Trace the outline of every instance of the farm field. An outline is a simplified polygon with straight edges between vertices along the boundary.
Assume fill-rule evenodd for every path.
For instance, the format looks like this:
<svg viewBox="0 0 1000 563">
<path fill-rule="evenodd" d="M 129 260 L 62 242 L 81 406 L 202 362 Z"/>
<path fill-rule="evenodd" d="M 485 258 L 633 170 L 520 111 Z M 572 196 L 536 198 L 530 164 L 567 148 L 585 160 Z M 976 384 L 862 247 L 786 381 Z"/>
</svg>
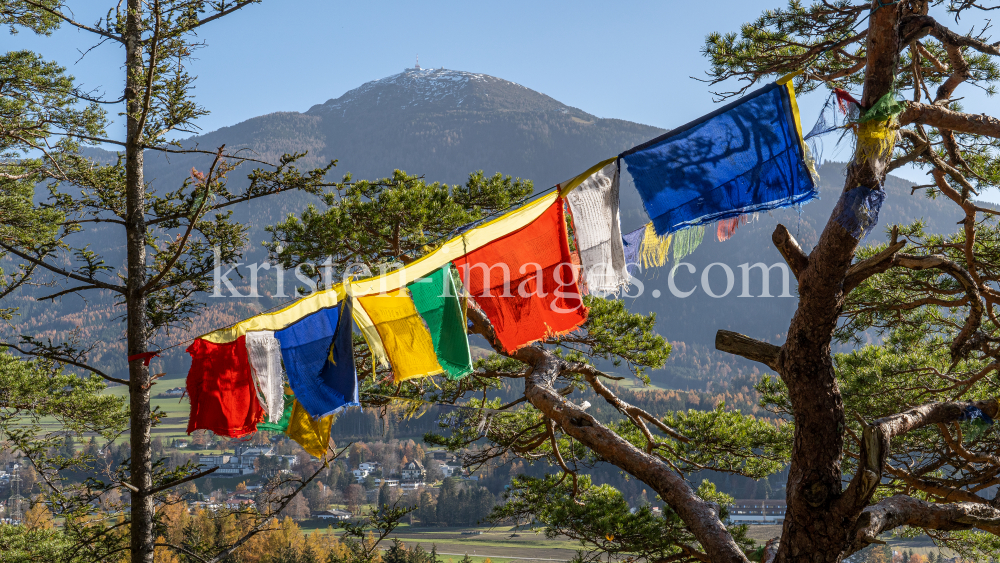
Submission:
<svg viewBox="0 0 1000 563">
<path fill-rule="evenodd" d="M 518 537 L 511 537 L 513 532 L 506 528 L 494 528 L 484 527 L 470 528 L 410 527 L 405 525 L 400 527 L 382 543 L 382 549 L 388 549 L 392 544 L 392 539 L 400 539 L 407 548 L 418 544 L 428 552 L 434 544 L 444 563 L 458 563 L 467 553 L 476 563 L 480 563 L 488 557 L 493 563 L 505 563 L 513 561 L 570 561 L 580 547 L 578 543 L 567 538 L 546 539 L 543 534 L 530 531 L 516 532 Z M 328 533 L 331 529 L 327 523 L 311 521 L 302 523 L 303 531 L 313 530 L 322 533 Z M 476 535 L 461 532 L 481 532 Z"/>
</svg>

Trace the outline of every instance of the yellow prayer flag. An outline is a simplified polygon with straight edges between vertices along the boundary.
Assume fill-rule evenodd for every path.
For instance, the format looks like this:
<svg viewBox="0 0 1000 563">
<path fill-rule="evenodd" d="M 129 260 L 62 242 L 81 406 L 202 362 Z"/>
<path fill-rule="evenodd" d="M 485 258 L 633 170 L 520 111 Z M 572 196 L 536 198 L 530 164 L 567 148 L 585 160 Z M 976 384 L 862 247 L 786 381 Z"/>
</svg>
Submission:
<svg viewBox="0 0 1000 563">
<path fill-rule="evenodd" d="M 335 415 L 329 415 L 318 420 L 313 419 L 297 400 L 295 400 L 289 424 L 285 433 L 292 439 L 298 443 L 310 454 L 316 457 L 323 457 L 328 450 L 331 428 Z"/>
<path fill-rule="evenodd" d="M 408 379 L 435 375 L 445 372 L 437 360 L 431 335 L 419 314 L 407 290 L 403 288 L 386 294 L 358 297 L 358 302 L 367 313 L 381 338 L 383 345 L 392 365 L 395 381 L 400 382 Z"/>
</svg>

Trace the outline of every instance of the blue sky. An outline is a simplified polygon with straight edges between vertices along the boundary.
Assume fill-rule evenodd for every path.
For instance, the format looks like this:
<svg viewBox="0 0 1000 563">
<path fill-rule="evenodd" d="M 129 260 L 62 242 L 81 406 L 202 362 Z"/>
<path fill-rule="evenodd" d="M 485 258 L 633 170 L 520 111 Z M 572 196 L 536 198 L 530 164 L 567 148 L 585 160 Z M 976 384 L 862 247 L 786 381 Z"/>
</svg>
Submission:
<svg viewBox="0 0 1000 563">
<path fill-rule="evenodd" d="M 619 118 L 667 128 L 680 125 L 714 109 L 711 87 L 690 77 L 704 77 L 709 64 L 701 52 L 705 36 L 712 31 L 733 32 L 766 9 L 784 5 L 781 0 L 751 1 L 717 0 L 710 2 L 668 0 L 615 3 L 586 1 L 424 2 L 383 1 L 349 2 L 272 0 L 245 9 L 203 28 L 199 35 L 208 45 L 197 53 L 192 70 L 198 77 L 196 100 L 212 112 L 198 122 L 204 132 L 274 111 L 304 111 L 363 83 L 394 74 L 413 64 L 419 53 L 421 66 L 479 72 L 514 81 L 597 116 Z M 97 88 L 111 97 L 120 97 L 123 51 L 109 42 L 80 59 L 80 52 L 94 43 L 90 34 L 65 27 L 50 38 L 0 34 L 3 50 L 26 48 L 36 50 L 68 67 L 86 87 Z M 79 21 L 90 24 L 115 2 L 70 2 Z M 972 88 L 963 88 L 967 111 L 986 112 L 998 103 Z M 816 93 L 800 98 L 803 122 L 809 128 L 826 94 Z M 825 157 L 844 161 L 850 152 L 831 150 L 828 142 Z M 962 32 L 980 21 L 966 17 L 952 28 Z M 900 170 L 900 175 L 923 183 L 923 173 Z M 986 199 L 1000 202 L 1000 192 Z"/>
</svg>

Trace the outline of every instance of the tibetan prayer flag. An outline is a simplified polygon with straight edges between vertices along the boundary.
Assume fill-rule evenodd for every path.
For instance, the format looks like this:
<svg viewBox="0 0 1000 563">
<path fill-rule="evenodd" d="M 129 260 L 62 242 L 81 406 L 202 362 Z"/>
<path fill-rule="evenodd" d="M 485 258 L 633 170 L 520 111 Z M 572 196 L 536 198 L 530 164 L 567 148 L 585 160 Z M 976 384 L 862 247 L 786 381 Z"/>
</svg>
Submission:
<svg viewBox="0 0 1000 563">
<path fill-rule="evenodd" d="M 501 343 L 508 352 L 549 336 L 565 334 L 579 327 L 587 317 L 571 260 L 562 199 L 558 199 L 534 221 L 521 229 L 500 238 L 454 261 L 468 292 L 490 320 Z"/>
<path fill-rule="evenodd" d="M 390 368 L 389 360 L 380 336 L 372 321 L 363 307 L 353 305 L 353 316 L 358 328 L 366 342 L 374 360 L 372 364 L 373 374 L 376 362 L 384 368 Z M 356 299 L 351 296 L 347 296 L 348 299 Z"/>
<path fill-rule="evenodd" d="M 353 355 L 352 330 L 352 301 L 348 298 L 335 307 L 320 310 L 275 333 L 275 337 L 280 343 L 282 356 L 290 385 L 298 402 L 311 414 L 317 418 L 325 417 L 343 407 L 357 405 L 358 386 Z"/>
<path fill-rule="evenodd" d="M 334 419 L 334 415 L 313 418 L 298 400 L 294 400 L 294 404 L 286 432 L 289 437 L 301 445 L 305 451 L 317 458 L 323 457 L 328 451 L 331 427 Z"/>
<path fill-rule="evenodd" d="M 258 397 L 262 406 L 267 413 L 269 422 L 276 423 L 281 419 L 284 410 L 283 385 L 284 378 L 282 369 L 280 344 L 274 336 L 274 331 L 257 331 L 246 333 L 246 343 L 253 377 Z"/>
<path fill-rule="evenodd" d="M 803 140 L 792 82 L 788 77 L 754 92 L 703 117 L 625 152 L 620 156 L 626 163 L 657 233 L 662 235 L 695 225 L 701 225 L 752 212 L 791 206 L 810 200 L 817 195 L 812 164 Z"/>
<path fill-rule="evenodd" d="M 676 266 L 684 257 L 694 252 L 703 240 L 705 231 L 705 226 L 696 226 L 679 231 L 674 235 L 675 239 L 673 247 L 673 258 Z"/>
<path fill-rule="evenodd" d="M 633 268 L 630 272 L 634 270 L 641 270 L 640 250 L 645 236 L 646 227 L 639 228 L 622 236 L 626 265 Z"/>
<path fill-rule="evenodd" d="M 432 339 L 436 356 L 440 365 L 448 374 L 449 379 L 458 379 L 473 371 L 465 318 L 458 296 L 450 263 L 427 277 L 416 280 L 408 286 L 416 309 L 426 325 Z"/>
<path fill-rule="evenodd" d="M 602 294 L 616 294 L 623 288 L 629 286 L 629 277 L 627 272 L 621 231 L 619 209 L 619 173 L 617 159 L 612 161 L 593 173 L 569 191 L 565 197 L 571 210 L 575 235 L 583 268 L 584 281 L 591 292 Z"/>
<path fill-rule="evenodd" d="M 187 430 L 188 434 L 200 429 L 209 430 L 220 436 L 241 437 L 254 432 L 257 424 L 263 420 L 264 412 L 256 395 L 244 336 L 225 344 L 215 344 L 198 338 L 186 349 L 193 359 L 186 382 L 191 409 Z"/>
<path fill-rule="evenodd" d="M 395 382 L 400 382 L 414 378 L 436 375 L 445 372 L 436 357 L 434 344 L 431 334 L 421 318 L 407 289 L 403 288 L 392 292 L 361 297 L 357 298 L 359 305 L 367 312 L 380 336 L 393 369 Z"/>
<path fill-rule="evenodd" d="M 748 223 L 749 219 L 749 215 L 740 215 L 742 216 L 720 220 L 717 225 L 716 234 L 718 241 L 723 242 L 729 240 L 734 234 L 739 227 Z"/>
<path fill-rule="evenodd" d="M 294 395 L 289 387 L 285 385 L 283 400 L 283 411 L 279 420 L 275 422 L 262 422 L 257 425 L 257 431 L 287 432 L 292 413 L 295 400 Z"/>
</svg>

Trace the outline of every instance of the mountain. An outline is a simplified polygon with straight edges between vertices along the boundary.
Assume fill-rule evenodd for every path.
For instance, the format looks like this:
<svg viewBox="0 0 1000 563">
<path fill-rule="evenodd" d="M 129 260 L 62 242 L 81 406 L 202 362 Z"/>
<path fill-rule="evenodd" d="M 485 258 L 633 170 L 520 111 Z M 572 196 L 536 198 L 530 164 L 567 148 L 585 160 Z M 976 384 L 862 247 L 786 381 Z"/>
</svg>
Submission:
<svg viewBox="0 0 1000 563">
<path fill-rule="evenodd" d="M 599 161 L 664 132 L 658 128 L 617 119 L 602 119 L 523 86 L 487 75 L 452 70 L 412 68 L 386 78 L 369 82 L 334 99 L 315 105 L 304 113 L 288 112 L 272 113 L 186 140 L 183 144 L 212 150 L 225 143 L 228 150 L 247 148 L 263 160 L 275 162 L 284 153 L 309 151 L 303 165 L 317 166 L 338 159 L 337 174 L 350 172 L 357 178 L 385 177 L 397 168 L 438 182 L 461 183 L 474 171 L 499 172 L 533 180 L 539 189 L 558 183 Z M 172 155 L 147 159 L 146 175 L 159 185 L 176 185 L 188 176 L 191 166 L 204 166 L 207 156 Z"/>
<path fill-rule="evenodd" d="M 463 182 L 472 171 L 498 172 L 532 180 L 540 190 L 579 173 L 598 161 L 663 133 L 663 129 L 616 119 L 599 118 L 523 86 L 488 75 L 451 70 L 414 68 L 361 86 L 305 111 L 272 113 L 185 140 L 185 146 L 212 150 L 225 143 L 228 151 L 250 150 L 258 160 L 276 161 L 282 153 L 309 151 L 301 166 L 318 166 L 337 158 L 336 175 L 351 172 L 355 178 L 385 177 L 395 169 L 425 176 L 428 181 Z M 714 351 L 715 330 L 731 329 L 780 344 L 796 305 L 794 277 L 790 279 L 788 296 L 782 297 L 780 269 L 771 270 L 771 297 L 761 297 L 760 271 L 751 271 L 749 297 L 743 297 L 741 264 L 782 264 L 782 259 L 769 240 L 776 222 L 784 223 L 808 252 L 816 241 L 843 186 L 843 164 L 829 163 L 820 168 L 820 199 L 800 207 L 760 215 L 725 242 L 718 242 L 710 226 L 701 247 L 685 260 L 695 271 L 679 270 L 674 279 L 680 290 L 696 289 L 689 297 L 676 297 L 669 289 L 670 267 L 646 270 L 636 275 L 644 285 L 643 295 L 625 298 L 631 311 L 657 314 L 657 330 L 676 345 L 667 367 L 652 374 L 655 384 L 677 388 L 718 389 L 753 377 L 760 367 Z M 90 358 L 118 375 L 125 369 L 120 310 L 109 297 L 63 298 L 58 309 L 37 304 L 26 294 L 18 327 L 20 333 L 62 339 L 78 326 L 83 340 L 98 340 Z M 884 226 L 924 217 L 932 231 L 952 232 L 957 216 L 945 203 L 910 194 L 910 183 L 890 177 L 880 223 L 868 242 L 882 240 Z M 301 194 L 286 194 L 237 206 L 235 216 L 251 225 L 247 263 L 265 259 L 258 243 L 268 238 L 263 228 L 316 200 Z M 177 189 L 194 167 L 205 169 L 209 156 L 149 154 L 146 158 L 146 178 L 157 191 Z M 196 318 L 190 335 L 200 334 L 260 312 L 281 300 L 228 298 L 211 300 L 211 307 Z M 625 232 L 642 226 L 648 219 L 627 174 L 623 174 L 621 214 Z M 188 356 L 177 347 L 165 358 L 169 373 L 186 373 Z M 715 295 L 727 288 L 726 267 L 732 272 L 734 288 L 724 297 L 713 298 L 702 287 L 702 275 Z M 104 248 L 112 265 L 122 263 L 121 248 Z M 189 336 L 173 333 L 156 342 L 161 346 L 184 340 Z M 107 161 L 115 154 L 91 148 L 91 155 Z M 88 238 L 97 248 L 105 238 L 99 233 Z M 677 125 L 698 116 L 680 116 Z M 241 174 L 233 172 L 230 181 L 238 182 Z"/>
</svg>

